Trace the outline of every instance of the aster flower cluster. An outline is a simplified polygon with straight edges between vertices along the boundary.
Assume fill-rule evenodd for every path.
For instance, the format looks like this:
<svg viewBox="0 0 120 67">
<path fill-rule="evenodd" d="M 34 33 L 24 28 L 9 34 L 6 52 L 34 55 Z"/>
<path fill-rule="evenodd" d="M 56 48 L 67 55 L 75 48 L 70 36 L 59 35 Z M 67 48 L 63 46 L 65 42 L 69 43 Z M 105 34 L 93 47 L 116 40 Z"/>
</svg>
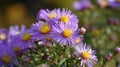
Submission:
<svg viewBox="0 0 120 67">
<path fill-rule="evenodd" d="M 28 61 L 30 60 L 29 53 L 30 51 L 30 56 L 36 52 L 39 53 L 40 50 L 43 49 L 43 50 L 50 49 L 46 51 L 48 51 L 55 48 L 54 52 L 61 50 L 61 49 L 67 51 L 67 53 L 72 54 L 70 52 L 71 47 L 73 51 L 71 52 L 79 59 L 76 59 L 80 62 L 81 66 L 89 65 L 87 66 L 89 67 L 93 66 L 96 62 L 97 61 L 97 57 L 95 56 L 96 52 L 95 51 L 91 49 L 91 47 L 83 43 L 83 34 L 85 34 L 86 30 L 84 27 L 81 27 L 79 30 L 78 24 L 78 20 L 76 15 L 75 15 L 70 11 L 66 9 L 61 9 L 63 10 L 58 9 L 50 10 L 46 9 L 42 9 L 38 12 L 37 17 L 37 22 L 32 24 L 30 28 L 28 29 L 23 25 L 19 28 L 17 25 L 13 26 L 10 27 L 9 30 L 1 28 L 0 31 L 0 66 L 7 66 L 14 67 L 14 64 L 19 65 L 22 63 L 17 59 L 15 58 L 19 57 L 23 57 L 25 54 L 23 61 Z M 47 58 L 48 61 L 50 61 L 51 57 L 47 57 L 50 55 L 47 53 L 45 53 L 42 58 Z M 64 66 L 64 62 L 60 62 L 60 64 L 59 64 L 56 62 L 54 63 L 57 65 L 58 65 L 62 64 L 60 65 Z M 41 46 L 49 46 L 49 48 L 39 48 L 39 47 L 43 47 Z M 31 55 L 31 49 L 33 53 Z M 55 49 L 57 48 L 55 47 L 61 47 L 59 48 Z M 29 55 L 26 56 L 26 54 L 27 54 Z M 37 45 L 37 46 L 35 45 L 36 43 Z M 51 53 L 50 56 L 52 56 Z M 72 64 L 75 65 L 77 64 Z M 58 53 L 60 53 L 59 51 Z M 65 48 L 62 48 L 63 47 Z"/>
</svg>

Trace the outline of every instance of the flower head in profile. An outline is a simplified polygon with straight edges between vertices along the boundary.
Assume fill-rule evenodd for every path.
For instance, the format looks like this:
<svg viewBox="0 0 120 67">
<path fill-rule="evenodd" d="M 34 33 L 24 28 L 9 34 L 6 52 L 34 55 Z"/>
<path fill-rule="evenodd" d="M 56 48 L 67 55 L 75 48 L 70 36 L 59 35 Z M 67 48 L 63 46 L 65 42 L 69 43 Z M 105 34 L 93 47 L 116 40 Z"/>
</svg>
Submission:
<svg viewBox="0 0 120 67">
<path fill-rule="evenodd" d="M 6 43 L 8 39 L 8 30 L 6 29 L 2 29 L 4 28 L 0 29 L 0 43 Z"/>
<path fill-rule="evenodd" d="M 89 65 L 88 66 L 88 67 L 92 67 L 96 62 L 97 61 L 97 57 L 94 55 L 96 54 L 94 50 L 91 49 L 91 47 L 85 44 L 78 44 L 80 45 L 76 45 L 75 48 L 75 53 L 77 56 L 77 58 L 78 56 L 81 61 L 81 66 Z"/>
<path fill-rule="evenodd" d="M 52 28 L 53 37 L 52 37 L 54 41 L 60 43 L 61 45 L 72 46 L 75 44 L 75 38 L 79 36 L 78 30 L 78 26 L 74 25 L 73 23 L 69 22 L 69 24 L 59 23 L 61 24 L 55 24 Z"/>
<path fill-rule="evenodd" d="M 16 24 L 15 26 L 11 26 L 9 29 L 9 35 L 12 36 L 18 35 L 26 30 L 26 27 L 23 25 L 22 24 L 20 29 Z"/>
<path fill-rule="evenodd" d="M 37 16 L 37 20 L 43 20 L 47 22 L 48 21 L 55 18 L 57 14 L 56 14 L 55 10 L 50 10 L 48 9 L 44 10 L 46 9 L 42 9 L 38 12 Z"/>
<path fill-rule="evenodd" d="M 73 2 L 73 7 L 74 9 L 79 11 L 83 10 L 87 8 L 92 9 L 94 8 L 90 1 L 91 0 L 77 0 Z"/>
<path fill-rule="evenodd" d="M 3 66 L 7 64 L 8 65 L 11 67 L 13 67 L 14 54 L 12 50 L 10 49 L 12 48 L 10 48 L 4 44 L 5 45 L 1 45 L 0 43 L 0 65 Z"/>
</svg>

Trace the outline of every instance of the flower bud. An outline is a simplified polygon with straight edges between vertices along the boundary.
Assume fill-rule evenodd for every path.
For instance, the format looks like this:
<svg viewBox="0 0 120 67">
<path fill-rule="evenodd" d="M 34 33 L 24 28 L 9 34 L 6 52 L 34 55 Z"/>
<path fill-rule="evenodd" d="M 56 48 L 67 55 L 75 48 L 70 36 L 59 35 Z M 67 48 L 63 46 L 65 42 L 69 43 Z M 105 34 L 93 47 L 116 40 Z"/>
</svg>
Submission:
<svg viewBox="0 0 120 67">
<path fill-rule="evenodd" d="M 83 27 L 81 27 L 79 31 L 80 31 L 80 35 L 81 33 L 82 35 L 86 33 L 86 29 Z"/>
<path fill-rule="evenodd" d="M 22 60 L 26 62 L 30 61 L 30 58 L 26 56 L 21 59 L 24 59 Z"/>
<path fill-rule="evenodd" d="M 104 60 L 109 60 L 113 57 L 112 56 L 111 54 L 106 54 L 104 58 L 106 59 Z"/>
<path fill-rule="evenodd" d="M 73 52 L 71 55 L 71 59 L 72 57 L 73 59 L 77 57 L 76 56 Z"/>
<path fill-rule="evenodd" d="M 116 53 L 120 53 L 120 47 L 116 47 L 115 50 Z"/>
<path fill-rule="evenodd" d="M 108 20 L 108 24 L 113 24 L 114 23 L 114 19 L 113 18 L 109 18 Z"/>
</svg>

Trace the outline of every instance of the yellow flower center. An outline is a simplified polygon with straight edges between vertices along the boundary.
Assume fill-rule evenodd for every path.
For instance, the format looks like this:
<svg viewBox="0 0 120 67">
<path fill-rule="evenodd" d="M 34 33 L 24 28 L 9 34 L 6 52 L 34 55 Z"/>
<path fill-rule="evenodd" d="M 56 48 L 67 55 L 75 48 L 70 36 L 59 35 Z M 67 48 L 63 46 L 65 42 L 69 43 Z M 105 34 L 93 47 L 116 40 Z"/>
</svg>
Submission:
<svg viewBox="0 0 120 67">
<path fill-rule="evenodd" d="M 116 0 L 116 2 L 120 2 L 120 0 Z"/>
<path fill-rule="evenodd" d="M 62 16 L 61 16 L 59 20 L 63 22 L 64 23 L 68 22 L 69 21 L 68 16 L 64 15 Z"/>
<path fill-rule="evenodd" d="M 72 35 L 72 31 L 69 29 L 65 29 L 62 33 L 63 37 L 67 38 L 71 36 Z"/>
<path fill-rule="evenodd" d="M 9 56 L 5 55 L 6 56 L 2 56 L 1 59 L 2 62 L 5 63 L 9 64 L 11 60 Z"/>
<path fill-rule="evenodd" d="M 104 8 L 107 6 L 107 0 L 102 0 L 100 1 L 100 5 L 103 9 Z"/>
<path fill-rule="evenodd" d="M 23 41 L 27 41 L 30 40 L 31 36 L 30 34 L 26 33 L 22 35 L 22 39 Z"/>
<path fill-rule="evenodd" d="M 14 51 L 15 52 L 20 52 L 20 48 L 16 46 L 15 45 L 13 49 Z"/>
<path fill-rule="evenodd" d="M 81 59 L 89 59 L 90 58 L 90 54 L 86 51 L 83 52 L 79 55 L 83 58 Z"/>
<path fill-rule="evenodd" d="M 50 12 L 52 13 L 48 14 L 48 18 L 52 19 L 52 18 L 56 17 L 55 16 L 54 12 Z"/>
<path fill-rule="evenodd" d="M 6 38 L 6 34 L 2 33 L 0 35 L 0 40 L 5 40 Z"/>
<path fill-rule="evenodd" d="M 80 41 L 79 37 L 75 39 L 75 43 L 80 43 Z"/>
<path fill-rule="evenodd" d="M 50 27 L 47 25 L 43 25 L 40 29 L 39 31 L 43 34 L 46 34 L 50 32 Z"/>
</svg>

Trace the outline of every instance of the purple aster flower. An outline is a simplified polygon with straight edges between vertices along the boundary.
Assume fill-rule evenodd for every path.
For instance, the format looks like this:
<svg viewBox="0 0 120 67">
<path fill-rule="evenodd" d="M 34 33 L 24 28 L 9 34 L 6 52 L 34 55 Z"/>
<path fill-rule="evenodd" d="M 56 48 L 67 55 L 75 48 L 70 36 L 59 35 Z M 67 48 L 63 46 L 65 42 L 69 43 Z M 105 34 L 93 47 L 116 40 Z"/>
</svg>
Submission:
<svg viewBox="0 0 120 67">
<path fill-rule="evenodd" d="M 52 33 L 51 30 L 51 25 L 46 22 L 39 21 L 38 23 L 32 24 L 31 29 L 31 33 L 33 41 L 34 40 L 38 40 L 36 41 L 40 40 L 44 41 L 45 40 L 51 39 L 52 34 L 50 33 Z"/>
<path fill-rule="evenodd" d="M 74 25 L 78 23 L 78 20 L 76 15 L 75 15 L 70 11 L 66 9 L 61 9 L 63 10 L 57 9 L 55 11 L 57 15 L 56 14 L 56 18 L 59 22 L 60 20 L 60 23 L 64 23 L 73 22 L 74 24 Z M 57 23 L 58 23 L 58 22 L 57 21 Z"/>
<path fill-rule="evenodd" d="M 69 24 L 59 23 L 61 24 L 55 24 L 52 28 L 53 37 L 52 37 L 54 41 L 60 43 L 61 45 L 72 46 L 75 44 L 75 38 L 79 36 L 78 31 L 78 26 L 74 25 L 74 23 L 69 22 Z"/>
<path fill-rule="evenodd" d="M 87 8 L 92 9 L 94 8 L 90 1 L 91 0 L 75 0 L 77 1 L 73 2 L 73 8 L 76 10 L 83 10 Z"/>
<path fill-rule="evenodd" d="M 9 35 L 12 36 L 18 35 L 26 30 L 26 27 L 23 25 L 22 24 L 20 29 L 16 24 L 15 26 L 11 26 L 9 29 Z"/>
<path fill-rule="evenodd" d="M 109 7 L 113 8 L 116 7 L 120 6 L 120 0 L 98 0 L 98 5 L 103 8 L 108 6 Z"/>
<path fill-rule="evenodd" d="M 13 67 L 14 54 L 12 50 L 10 50 L 12 49 L 5 45 L 0 45 L 0 66 L 3 66 L 7 64 L 8 65 L 11 67 Z"/>
<path fill-rule="evenodd" d="M 48 9 L 44 10 L 46 9 L 40 9 L 40 10 L 37 15 L 37 20 L 41 20 L 48 21 L 56 17 L 57 14 L 56 14 L 55 10 L 51 10 L 51 11 Z"/>
<path fill-rule="evenodd" d="M 30 33 L 31 32 L 28 28 L 28 30 L 26 30 L 20 34 L 15 36 L 11 39 L 11 45 L 13 46 L 10 46 L 14 48 L 13 49 L 16 53 L 18 51 L 19 53 L 19 50 L 22 50 L 27 48 L 32 45 L 33 45 L 33 42 L 32 37 Z"/>
<path fill-rule="evenodd" d="M 91 67 L 96 63 L 97 59 L 95 55 L 97 53 L 95 51 L 91 49 L 91 47 L 85 44 L 80 44 L 76 46 L 75 47 L 75 53 L 78 58 L 79 56 L 79 58 L 81 61 L 81 66 L 85 67 L 83 66 L 88 65 L 88 67 Z"/>
<path fill-rule="evenodd" d="M 4 43 L 7 42 L 8 38 L 8 30 L 6 29 L 2 29 L 4 28 L 0 29 L 0 43 Z"/>
</svg>

